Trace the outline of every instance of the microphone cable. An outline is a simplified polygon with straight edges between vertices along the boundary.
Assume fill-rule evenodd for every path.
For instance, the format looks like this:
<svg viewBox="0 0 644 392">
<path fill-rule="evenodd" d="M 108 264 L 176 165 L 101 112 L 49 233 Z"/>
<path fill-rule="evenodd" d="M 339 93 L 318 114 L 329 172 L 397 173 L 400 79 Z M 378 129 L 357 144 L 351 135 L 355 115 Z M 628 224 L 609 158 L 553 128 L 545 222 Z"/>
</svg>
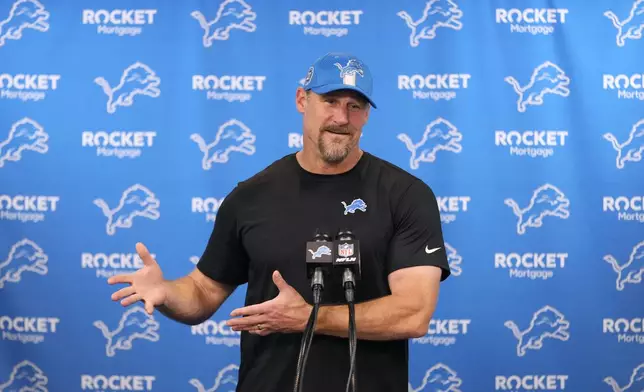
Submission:
<svg viewBox="0 0 644 392">
<path fill-rule="evenodd" d="M 301 340 L 298 358 L 294 388 L 294 392 L 302 392 L 303 384 L 303 379 L 312 341 L 317 323 L 317 319 L 322 295 L 322 289 L 323 285 L 319 283 L 314 283 L 313 288 L 314 304 L 311 312 Z"/>
<path fill-rule="evenodd" d="M 349 338 L 350 368 L 345 392 L 349 392 L 351 390 L 355 392 L 357 391 L 356 382 L 356 361 L 357 339 L 357 330 L 355 320 L 354 290 L 354 283 L 352 279 L 345 282 L 345 297 L 348 305 L 349 315 L 349 330 L 348 334 Z"/>
</svg>

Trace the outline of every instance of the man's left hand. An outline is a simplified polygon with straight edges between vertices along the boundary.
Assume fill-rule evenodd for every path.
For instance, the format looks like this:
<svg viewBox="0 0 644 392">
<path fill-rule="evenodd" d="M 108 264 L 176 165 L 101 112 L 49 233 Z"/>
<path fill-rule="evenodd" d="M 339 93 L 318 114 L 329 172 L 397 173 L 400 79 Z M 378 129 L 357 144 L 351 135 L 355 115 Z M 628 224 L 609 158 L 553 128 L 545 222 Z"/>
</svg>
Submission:
<svg viewBox="0 0 644 392">
<path fill-rule="evenodd" d="M 286 333 L 299 332 L 303 332 L 308 321 L 312 308 L 295 289 L 286 282 L 278 271 L 274 271 L 272 278 L 279 291 L 278 296 L 271 300 L 258 304 L 236 309 L 230 313 L 232 317 L 244 316 L 237 318 L 231 319 L 227 321 L 227 325 L 231 327 L 233 331 L 247 331 L 251 333 L 263 336 L 276 332 Z"/>
</svg>

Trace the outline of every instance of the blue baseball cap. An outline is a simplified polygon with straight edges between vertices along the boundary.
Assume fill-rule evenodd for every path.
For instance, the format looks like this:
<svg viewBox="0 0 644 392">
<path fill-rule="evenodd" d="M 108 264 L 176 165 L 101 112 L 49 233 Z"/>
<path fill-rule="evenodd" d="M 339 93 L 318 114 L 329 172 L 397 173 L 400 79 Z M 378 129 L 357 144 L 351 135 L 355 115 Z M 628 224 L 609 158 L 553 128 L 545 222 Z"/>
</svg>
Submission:
<svg viewBox="0 0 644 392">
<path fill-rule="evenodd" d="M 304 81 L 303 88 L 306 90 L 311 90 L 317 94 L 324 94 L 335 90 L 346 89 L 355 91 L 363 95 L 375 109 L 377 107 L 371 97 L 373 92 L 373 81 L 371 73 L 368 67 L 359 58 L 347 53 L 343 53 L 331 52 L 317 59 L 314 64 L 310 67 Z"/>
</svg>

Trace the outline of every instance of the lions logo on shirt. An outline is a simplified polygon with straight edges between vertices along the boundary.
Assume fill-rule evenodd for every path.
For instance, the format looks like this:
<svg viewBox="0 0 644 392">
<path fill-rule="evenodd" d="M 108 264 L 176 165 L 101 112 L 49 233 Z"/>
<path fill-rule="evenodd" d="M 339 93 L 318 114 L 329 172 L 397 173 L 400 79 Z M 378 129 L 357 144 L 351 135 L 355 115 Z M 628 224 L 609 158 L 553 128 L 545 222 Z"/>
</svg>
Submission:
<svg viewBox="0 0 644 392">
<path fill-rule="evenodd" d="M 349 214 L 349 213 L 353 214 L 358 210 L 363 211 L 361 212 L 366 212 L 367 206 L 367 204 L 361 199 L 355 199 L 348 205 L 343 201 L 341 202 L 345 209 L 344 214 L 345 215 Z"/>
</svg>

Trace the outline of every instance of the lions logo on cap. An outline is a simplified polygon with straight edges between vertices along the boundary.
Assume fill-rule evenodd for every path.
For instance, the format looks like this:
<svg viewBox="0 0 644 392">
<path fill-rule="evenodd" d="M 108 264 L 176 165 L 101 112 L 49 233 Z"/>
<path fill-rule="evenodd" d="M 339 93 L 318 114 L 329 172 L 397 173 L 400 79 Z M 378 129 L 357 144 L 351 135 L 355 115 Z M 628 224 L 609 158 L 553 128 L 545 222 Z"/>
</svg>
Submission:
<svg viewBox="0 0 644 392">
<path fill-rule="evenodd" d="M 340 76 L 343 80 L 343 83 L 348 85 L 355 86 L 356 84 L 356 73 L 363 77 L 364 75 L 362 64 L 359 60 L 355 59 L 350 59 L 344 67 L 339 63 L 334 63 L 340 71 Z"/>
<path fill-rule="evenodd" d="M 314 67 L 310 67 L 304 80 L 303 85 L 307 85 L 311 82 L 314 70 Z"/>
</svg>

